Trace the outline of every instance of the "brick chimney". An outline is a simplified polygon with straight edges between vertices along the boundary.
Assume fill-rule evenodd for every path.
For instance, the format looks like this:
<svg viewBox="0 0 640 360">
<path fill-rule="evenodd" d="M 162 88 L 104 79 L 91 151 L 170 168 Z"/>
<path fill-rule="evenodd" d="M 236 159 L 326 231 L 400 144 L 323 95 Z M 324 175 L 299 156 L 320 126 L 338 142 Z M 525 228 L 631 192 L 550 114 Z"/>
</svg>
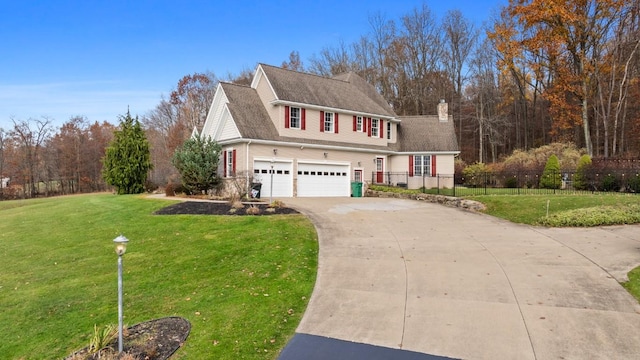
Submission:
<svg viewBox="0 0 640 360">
<path fill-rule="evenodd" d="M 437 109 L 439 121 L 443 122 L 447 122 L 448 120 L 448 105 L 445 101 L 444 99 L 441 99 L 439 105 L 438 103 Z"/>
</svg>

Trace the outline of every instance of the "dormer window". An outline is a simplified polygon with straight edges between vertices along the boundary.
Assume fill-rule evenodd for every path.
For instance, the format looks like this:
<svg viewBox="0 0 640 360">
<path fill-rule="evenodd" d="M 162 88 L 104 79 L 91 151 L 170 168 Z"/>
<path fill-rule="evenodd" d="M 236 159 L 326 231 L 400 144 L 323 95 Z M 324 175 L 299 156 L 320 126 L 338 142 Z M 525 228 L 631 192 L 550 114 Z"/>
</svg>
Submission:
<svg viewBox="0 0 640 360">
<path fill-rule="evenodd" d="M 290 107 L 290 113 L 289 117 L 290 121 L 290 128 L 299 129 L 300 129 L 301 125 L 301 109 L 297 107 Z"/>
<path fill-rule="evenodd" d="M 334 133 L 334 113 L 329 112 L 325 112 L 324 117 L 324 132 Z"/>
<path fill-rule="evenodd" d="M 305 130 L 305 108 L 285 106 L 285 128 L 291 128 L 296 129 Z"/>
<path fill-rule="evenodd" d="M 380 120 L 376 118 L 373 118 L 371 121 L 371 137 L 379 137 L 380 126 L 379 128 L 379 126 Z"/>
<path fill-rule="evenodd" d="M 339 133 L 338 118 L 338 113 L 320 111 L 320 132 L 335 133 Z"/>
</svg>

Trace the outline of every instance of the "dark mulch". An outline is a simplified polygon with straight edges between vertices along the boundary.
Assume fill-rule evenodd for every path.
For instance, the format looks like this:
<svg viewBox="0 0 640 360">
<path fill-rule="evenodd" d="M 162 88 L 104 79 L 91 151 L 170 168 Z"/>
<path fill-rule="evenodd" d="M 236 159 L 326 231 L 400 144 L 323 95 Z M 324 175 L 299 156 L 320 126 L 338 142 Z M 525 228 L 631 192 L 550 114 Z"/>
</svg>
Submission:
<svg viewBox="0 0 640 360">
<path fill-rule="evenodd" d="M 138 324 L 128 328 L 123 333 L 123 353 L 130 355 L 132 359 L 157 360 L 166 360 L 178 350 L 183 344 L 190 333 L 191 325 L 186 319 L 178 317 L 167 317 Z M 78 360 L 113 359 L 117 358 L 118 343 L 117 339 L 96 354 L 88 354 L 87 348 L 81 350 L 66 358 L 66 360 Z"/>
<path fill-rule="evenodd" d="M 158 215 L 175 215 L 180 214 L 203 215 L 248 215 L 246 210 L 254 206 L 260 209 L 259 213 L 254 215 L 294 214 L 300 213 L 294 209 L 286 207 L 279 207 L 269 208 L 267 204 L 255 203 L 257 204 L 245 204 L 243 208 L 234 210 L 229 203 L 215 202 L 187 201 L 168 206 L 155 212 Z"/>
</svg>

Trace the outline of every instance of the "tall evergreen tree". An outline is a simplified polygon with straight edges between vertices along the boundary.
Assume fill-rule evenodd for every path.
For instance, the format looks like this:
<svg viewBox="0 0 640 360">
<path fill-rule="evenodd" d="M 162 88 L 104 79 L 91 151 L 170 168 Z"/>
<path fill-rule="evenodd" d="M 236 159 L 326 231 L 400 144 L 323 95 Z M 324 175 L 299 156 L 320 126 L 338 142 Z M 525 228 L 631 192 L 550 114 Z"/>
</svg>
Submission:
<svg viewBox="0 0 640 360">
<path fill-rule="evenodd" d="M 220 183 L 220 179 L 217 174 L 218 163 L 221 150 L 220 145 L 209 137 L 204 138 L 200 136 L 196 136 L 188 139 L 176 150 L 172 159 L 173 165 L 177 168 L 181 175 L 183 184 L 189 191 L 205 191 L 211 189 L 216 185 Z"/>
<path fill-rule="evenodd" d="M 113 140 L 110 144 L 103 159 L 103 176 L 105 181 L 110 185 L 115 187 L 118 194 L 135 194 L 144 192 L 148 173 L 152 168 L 152 164 L 150 160 L 150 148 L 145 134 L 137 118 L 132 118 L 128 110 L 126 116 L 119 116 L 120 120 L 120 129 L 115 131 Z"/>
</svg>

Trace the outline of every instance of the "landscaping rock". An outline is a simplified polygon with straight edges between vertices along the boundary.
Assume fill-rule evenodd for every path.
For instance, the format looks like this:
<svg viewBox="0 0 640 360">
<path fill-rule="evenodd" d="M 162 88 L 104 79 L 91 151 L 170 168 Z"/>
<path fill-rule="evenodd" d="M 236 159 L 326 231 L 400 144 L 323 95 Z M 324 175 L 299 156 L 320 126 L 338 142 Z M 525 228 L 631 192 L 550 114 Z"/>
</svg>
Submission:
<svg viewBox="0 0 640 360">
<path fill-rule="evenodd" d="M 486 210 L 486 206 L 479 202 L 472 200 L 464 199 L 450 196 L 418 193 L 404 193 L 384 192 L 371 190 L 367 190 L 365 195 L 368 197 L 393 198 L 398 198 L 415 200 L 441 204 L 450 207 L 456 207 L 474 211 L 482 211 Z"/>
</svg>

